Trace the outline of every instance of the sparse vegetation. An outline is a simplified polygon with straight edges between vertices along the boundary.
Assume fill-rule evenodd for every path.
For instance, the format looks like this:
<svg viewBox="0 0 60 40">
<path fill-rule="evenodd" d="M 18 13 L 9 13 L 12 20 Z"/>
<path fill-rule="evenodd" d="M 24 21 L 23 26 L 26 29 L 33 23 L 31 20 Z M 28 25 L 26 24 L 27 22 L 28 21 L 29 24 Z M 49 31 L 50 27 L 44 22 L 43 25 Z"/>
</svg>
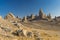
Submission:
<svg viewBox="0 0 60 40">
<path fill-rule="evenodd" d="M 25 17 L 22 20 L 18 19 L 18 17 L 17 18 L 13 14 L 9 14 L 7 15 L 4 20 L 3 18 L 0 18 L 0 40 L 57 40 L 60 39 L 60 24 L 59 23 L 60 21 L 56 21 L 53 19 L 51 21 L 48 21 L 46 20 L 47 16 L 43 12 L 41 9 L 39 13 L 39 16 L 34 16 L 34 15 L 31 15 L 31 18 L 28 17 Z M 50 20 L 51 19 L 51 15 L 49 14 L 49 16 L 48 17 L 49 19 L 48 20 Z M 40 15 L 42 15 L 40 16 Z M 56 19 L 57 17 L 55 19 Z M 33 20 L 33 19 L 35 19 Z M 41 13 L 41 14 L 40 13 Z M 41 18 L 41 19 L 40 19 Z M 54 20 L 54 21 L 53 20 Z M 18 22 L 19 21 L 19 22 Z"/>
</svg>

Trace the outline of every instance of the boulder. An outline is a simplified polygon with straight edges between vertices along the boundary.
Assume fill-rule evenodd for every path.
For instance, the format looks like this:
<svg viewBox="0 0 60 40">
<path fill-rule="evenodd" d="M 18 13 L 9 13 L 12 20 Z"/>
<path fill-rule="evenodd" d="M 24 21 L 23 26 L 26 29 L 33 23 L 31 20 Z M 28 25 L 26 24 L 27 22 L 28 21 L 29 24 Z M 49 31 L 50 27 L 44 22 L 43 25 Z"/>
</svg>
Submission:
<svg viewBox="0 0 60 40">
<path fill-rule="evenodd" d="M 47 16 L 48 19 L 51 19 L 51 15 L 50 12 Z"/>
</svg>

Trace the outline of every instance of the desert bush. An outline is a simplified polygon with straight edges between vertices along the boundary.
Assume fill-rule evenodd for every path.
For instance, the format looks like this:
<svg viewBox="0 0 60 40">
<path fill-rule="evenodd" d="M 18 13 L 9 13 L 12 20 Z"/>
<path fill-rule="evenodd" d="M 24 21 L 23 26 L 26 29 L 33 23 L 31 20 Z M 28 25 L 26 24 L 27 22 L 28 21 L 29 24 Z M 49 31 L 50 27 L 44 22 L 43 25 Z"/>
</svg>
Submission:
<svg viewBox="0 0 60 40">
<path fill-rule="evenodd" d="M 17 23 L 13 24 L 19 28 L 19 25 Z"/>
<path fill-rule="evenodd" d="M 23 31 L 21 30 L 17 30 L 14 32 L 12 32 L 13 35 L 20 36 L 24 36 Z"/>
<path fill-rule="evenodd" d="M 32 32 L 27 32 L 27 37 L 32 37 L 33 33 L 32 35 Z"/>
</svg>

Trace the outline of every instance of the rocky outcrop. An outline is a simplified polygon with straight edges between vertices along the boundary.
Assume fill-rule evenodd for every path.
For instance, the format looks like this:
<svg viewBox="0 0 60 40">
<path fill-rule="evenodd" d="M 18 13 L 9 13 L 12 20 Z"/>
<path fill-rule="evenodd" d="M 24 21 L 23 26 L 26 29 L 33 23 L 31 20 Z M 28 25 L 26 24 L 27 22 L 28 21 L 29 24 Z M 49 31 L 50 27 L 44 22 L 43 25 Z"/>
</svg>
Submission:
<svg viewBox="0 0 60 40">
<path fill-rule="evenodd" d="M 11 19 L 16 18 L 11 12 L 4 18 L 7 19 Z"/>
<path fill-rule="evenodd" d="M 21 19 L 14 16 L 13 13 L 10 12 L 8 15 L 6 15 L 4 19 L 11 22 L 20 22 L 21 20 Z"/>
<path fill-rule="evenodd" d="M 48 19 L 51 19 L 51 15 L 50 12 L 47 16 Z"/>
<path fill-rule="evenodd" d="M 39 11 L 39 14 L 37 15 L 30 14 L 32 15 L 25 17 L 27 16 L 24 17 L 22 21 L 26 22 L 29 21 L 40 20 L 46 20 L 51 21 L 52 17 L 51 19 L 51 14 L 49 13 L 46 17 L 46 13 L 45 15 L 43 11 L 42 9 L 42 7 Z"/>
<path fill-rule="evenodd" d="M 39 15 L 37 15 L 36 16 L 32 14 L 30 16 L 26 16 L 22 19 L 22 22 L 21 19 L 19 18 L 19 16 L 16 17 L 11 12 L 8 15 L 6 15 L 5 19 L 2 18 L 0 15 L 0 40 L 57 40 L 60 39 L 60 16 L 59 17 L 56 17 L 53 19 L 53 21 L 51 21 L 52 18 L 51 17 L 51 14 L 50 13 L 47 16 L 44 13 L 42 9 L 39 10 Z M 47 20 L 44 20 L 44 19 L 47 19 Z M 40 20 L 40 19 L 42 19 Z M 48 21 L 47 21 L 48 20 Z M 27 23 L 26 23 L 27 22 Z"/>
<path fill-rule="evenodd" d="M 58 22 L 60 22 L 60 16 L 57 17 L 55 16 L 54 20 Z"/>
<path fill-rule="evenodd" d="M 47 20 L 50 21 L 52 20 L 50 12 L 47 16 Z"/>
<path fill-rule="evenodd" d="M 39 18 L 41 19 L 45 19 L 47 16 L 44 14 L 42 9 L 40 9 L 39 12 Z"/>
<path fill-rule="evenodd" d="M 35 15 L 31 14 L 31 18 L 32 20 L 35 19 Z"/>
<path fill-rule="evenodd" d="M 57 21 L 57 17 L 55 16 L 54 20 Z"/>
<path fill-rule="evenodd" d="M 27 22 L 28 21 L 26 16 L 24 17 L 23 17 L 22 21 L 25 22 Z"/>
<path fill-rule="evenodd" d="M 27 16 L 27 20 L 30 21 L 34 20 L 35 19 L 35 15 L 31 14 L 30 16 Z"/>
</svg>

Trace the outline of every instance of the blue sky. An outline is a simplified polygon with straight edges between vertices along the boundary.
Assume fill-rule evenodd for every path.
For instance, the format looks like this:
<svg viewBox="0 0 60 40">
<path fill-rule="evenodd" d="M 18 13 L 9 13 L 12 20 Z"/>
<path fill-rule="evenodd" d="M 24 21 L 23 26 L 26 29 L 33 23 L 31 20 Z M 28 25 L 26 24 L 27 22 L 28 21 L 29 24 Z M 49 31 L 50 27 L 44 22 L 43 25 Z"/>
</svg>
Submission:
<svg viewBox="0 0 60 40">
<path fill-rule="evenodd" d="M 45 14 L 51 13 L 52 17 L 56 16 L 60 16 L 60 0 L 0 0 L 0 15 L 4 17 L 5 16 L 10 12 L 11 12 L 16 16 L 18 16 L 22 18 L 23 17 L 29 15 L 33 13 L 35 15 L 39 13 L 39 9 L 42 8 Z"/>
</svg>

